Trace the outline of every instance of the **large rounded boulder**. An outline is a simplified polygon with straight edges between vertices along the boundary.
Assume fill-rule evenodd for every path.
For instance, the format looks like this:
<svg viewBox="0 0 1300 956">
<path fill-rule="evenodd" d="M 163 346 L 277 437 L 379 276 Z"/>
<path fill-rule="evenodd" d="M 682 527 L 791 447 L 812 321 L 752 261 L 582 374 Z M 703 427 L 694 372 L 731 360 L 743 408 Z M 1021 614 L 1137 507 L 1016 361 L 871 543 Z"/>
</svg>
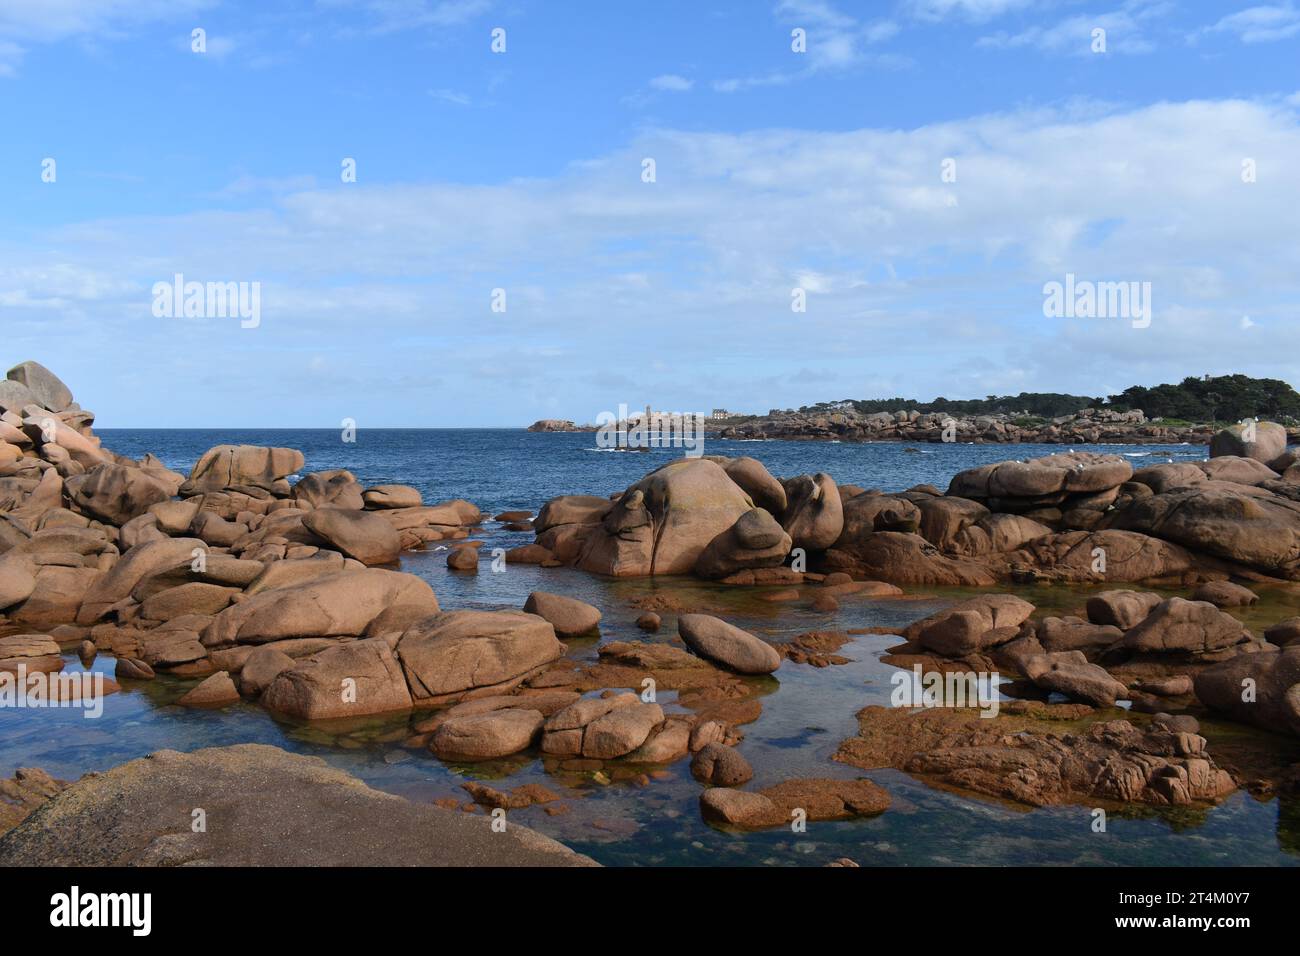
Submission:
<svg viewBox="0 0 1300 956">
<path fill-rule="evenodd" d="M 959 472 L 950 482 L 947 495 L 977 499 L 1033 499 L 1078 493 L 1097 493 L 1117 487 L 1133 475 L 1133 467 L 1123 456 L 1088 453 L 1063 453 L 1025 461 L 1010 461 L 987 465 Z"/>
<path fill-rule="evenodd" d="M 171 498 L 172 491 L 166 483 L 143 469 L 123 465 L 106 463 L 97 465 L 83 474 L 66 479 L 64 485 L 67 496 L 78 509 L 87 514 L 119 526 L 147 512 L 150 507 Z"/>
<path fill-rule="evenodd" d="M 586 538 L 577 564 L 585 570 L 613 576 L 673 575 L 689 573 L 707 546 L 720 534 L 732 527 L 741 516 L 754 507 L 751 500 L 717 463 L 708 460 L 685 458 L 668 463 L 629 487 Z M 548 503 L 541 516 L 551 520 Z"/>
<path fill-rule="evenodd" d="M 781 482 L 771 475 L 762 463 L 751 457 L 728 458 L 723 456 L 704 456 L 709 460 L 719 464 L 730 478 L 749 496 L 757 507 L 762 508 L 775 515 L 783 514 L 787 506 L 787 498 L 785 489 Z"/>
<path fill-rule="evenodd" d="M 397 653 L 417 706 L 433 706 L 459 699 L 468 692 L 488 688 L 504 691 L 518 685 L 524 678 L 560 657 L 564 650 L 551 624 L 537 615 L 512 611 L 479 611 L 465 610 L 436 614 L 413 623 L 402 635 L 397 644 Z"/>
<path fill-rule="evenodd" d="M 345 641 L 316 653 L 279 672 L 262 693 L 261 702 L 268 709 L 303 719 L 336 719 L 405 710 L 411 708 L 411 698 L 402 671 L 385 640 L 376 638 L 356 641 Z"/>
<path fill-rule="evenodd" d="M 801 475 L 786 482 L 785 487 L 788 503 L 781 522 L 790 536 L 795 547 L 813 551 L 825 550 L 835 544 L 842 534 L 844 527 L 843 503 L 837 487 L 830 475 L 819 473 L 812 475 Z"/>
<path fill-rule="evenodd" d="M 333 548 L 367 566 L 397 563 L 401 549 L 399 534 L 389 522 L 374 513 L 337 507 L 325 507 L 308 513 L 302 517 L 303 525 Z"/>
<path fill-rule="evenodd" d="M 756 508 L 744 513 L 731 527 L 714 538 L 703 551 L 694 566 L 694 573 L 698 576 L 711 579 L 721 579 L 742 570 L 775 567 L 782 564 L 792 549 L 792 539 L 773 516 L 764 508 Z"/>
<path fill-rule="evenodd" d="M 1174 653 L 1194 655 L 1212 653 L 1248 641 L 1251 635 L 1236 618 L 1206 601 L 1189 601 L 1177 596 L 1162 602 L 1153 608 L 1140 622 L 1125 633 L 1124 643 L 1131 651 L 1150 653 Z"/>
<path fill-rule="evenodd" d="M 537 615 L 550 623 L 559 637 L 574 637 L 590 633 L 596 630 L 602 617 L 599 609 L 585 602 L 569 597 L 535 590 L 529 596 L 523 609 L 527 613 Z"/>
<path fill-rule="evenodd" d="M 1252 654 L 1242 654 L 1199 671 L 1194 677 L 1195 694 L 1204 705 L 1239 721 L 1277 732 L 1300 735 L 1300 644 Z"/>
<path fill-rule="evenodd" d="M 453 717 L 440 724 L 430 740 L 430 749 L 441 759 L 459 761 L 475 761 L 501 758 L 525 749 L 540 737 L 544 721 L 543 715 L 538 711 L 521 707 L 496 709 L 487 712 Z"/>
<path fill-rule="evenodd" d="M 1034 611 L 1033 605 L 1014 595 L 1008 594 L 987 594 L 966 600 L 912 624 L 904 632 L 904 636 L 927 650 L 945 656 L 958 657 L 983 649 L 999 637 L 1006 639 L 1012 636 Z"/>
<path fill-rule="evenodd" d="M 1210 457 L 1235 456 L 1253 459 L 1267 465 L 1279 458 L 1285 453 L 1287 445 L 1287 433 L 1285 428 L 1277 423 L 1264 421 L 1241 423 L 1230 426 L 1217 432 L 1211 440 Z"/>
<path fill-rule="evenodd" d="M 1224 483 L 1207 482 L 1205 486 L 1187 487 L 1143 498 L 1117 514 L 1111 527 L 1146 533 L 1181 545 L 1189 549 L 1260 569 L 1290 573 L 1300 561 L 1300 503 L 1246 486 Z"/>
<path fill-rule="evenodd" d="M 193 468 L 188 479 L 181 486 L 180 493 L 186 496 L 243 487 L 257 488 L 286 495 L 290 490 L 286 478 L 302 469 L 305 462 L 302 452 L 294 449 L 243 445 L 219 445 L 204 453 Z"/>
<path fill-rule="evenodd" d="M 209 648 L 228 647 L 237 644 L 261 644 L 294 638 L 378 636 L 401 631 L 438 610 L 438 602 L 428 583 L 413 575 L 377 569 L 357 569 L 328 574 L 293 585 L 263 591 L 220 612 L 204 632 L 203 643 Z"/>
<path fill-rule="evenodd" d="M 293 488 L 293 498 L 301 507 L 311 509 L 347 509 L 358 510 L 364 507 L 363 489 L 352 472 L 341 469 L 332 471 L 313 473 L 304 476 Z"/>
<path fill-rule="evenodd" d="M 778 669 L 781 663 L 781 656 L 773 647 L 755 636 L 718 618 L 703 614 L 684 614 L 679 617 L 679 634 L 688 647 L 701 657 L 741 674 L 769 674 Z"/>
</svg>

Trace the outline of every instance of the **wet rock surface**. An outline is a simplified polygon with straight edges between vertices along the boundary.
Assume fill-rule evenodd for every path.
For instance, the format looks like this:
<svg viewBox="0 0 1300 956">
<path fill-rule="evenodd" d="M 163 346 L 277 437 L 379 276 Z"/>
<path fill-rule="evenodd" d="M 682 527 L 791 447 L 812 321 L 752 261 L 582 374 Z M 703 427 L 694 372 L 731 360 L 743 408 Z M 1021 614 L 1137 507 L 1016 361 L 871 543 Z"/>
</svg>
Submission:
<svg viewBox="0 0 1300 956">
<path fill-rule="evenodd" d="M 943 785 L 1036 806 L 1103 800 L 1171 806 L 1219 800 L 1237 788 L 1230 776 L 1210 759 L 1203 736 L 1157 727 L 1142 729 L 1125 720 L 1087 720 L 1092 710 L 1082 705 L 1046 705 L 1021 702 L 1004 705 L 999 716 L 985 720 L 968 711 L 936 709 L 913 712 L 871 706 L 858 713 L 860 735 L 843 742 L 834 759 L 865 769 L 889 767 L 925 777 Z"/>
</svg>

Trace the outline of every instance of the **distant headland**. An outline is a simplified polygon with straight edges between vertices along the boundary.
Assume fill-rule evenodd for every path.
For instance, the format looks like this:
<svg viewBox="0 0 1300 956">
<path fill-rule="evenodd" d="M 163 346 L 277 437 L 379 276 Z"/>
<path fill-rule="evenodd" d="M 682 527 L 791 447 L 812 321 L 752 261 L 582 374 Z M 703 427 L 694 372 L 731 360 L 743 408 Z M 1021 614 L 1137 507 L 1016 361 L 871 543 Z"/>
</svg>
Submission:
<svg viewBox="0 0 1300 956">
<path fill-rule="evenodd" d="M 1017 395 L 955 400 L 939 397 L 926 403 L 915 399 L 845 399 L 792 409 L 773 409 L 764 415 L 725 414 L 709 416 L 707 430 L 717 437 L 739 439 L 1009 443 L 1122 444 L 1208 443 L 1216 431 L 1229 424 L 1251 419 L 1268 419 L 1285 425 L 1292 440 L 1300 439 L 1300 394 L 1285 381 L 1239 375 L 1187 377 L 1181 383 L 1131 387 L 1113 396 L 1096 396 L 1026 392 Z M 558 419 L 541 419 L 528 428 L 535 432 L 595 432 L 599 426 Z"/>
</svg>

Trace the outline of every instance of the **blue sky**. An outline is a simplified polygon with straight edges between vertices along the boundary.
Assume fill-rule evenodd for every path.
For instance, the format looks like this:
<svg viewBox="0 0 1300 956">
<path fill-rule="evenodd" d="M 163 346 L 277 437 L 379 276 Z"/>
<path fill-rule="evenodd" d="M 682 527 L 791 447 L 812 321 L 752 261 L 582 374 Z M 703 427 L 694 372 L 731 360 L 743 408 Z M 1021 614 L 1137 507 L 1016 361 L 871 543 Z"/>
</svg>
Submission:
<svg viewBox="0 0 1300 956">
<path fill-rule="evenodd" d="M 620 405 L 757 411 L 849 397 L 967 397 L 1034 389 L 1101 394 L 1196 374 L 1242 372 L 1299 381 L 1300 229 L 1300 6 L 1227 0 L 929 0 L 615 3 L 470 0 L 326 0 L 259 4 L 188 0 L 0 0 L 0 325 L 6 365 L 34 357 L 62 375 L 103 426 L 244 426 L 513 425 L 551 416 L 589 421 Z M 1151 282 L 1154 320 L 1147 329 L 1114 319 L 1045 319 L 1042 286 L 1069 273 L 1097 281 Z M 192 281 L 261 282 L 261 322 L 153 316 L 151 287 L 179 272 Z M 807 290 L 807 312 L 790 311 L 792 288 Z M 340 163 L 356 159 L 357 182 L 340 181 Z M 793 29 L 807 31 L 807 53 L 791 51 Z M 191 51 L 192 29 L 206 31 L 206 53 Z M 496 288 L 506 290 L 506 313 L 489 308 Z M 956 159 L 956 183 L 940 179 L 946 158 Z M 655 159 L 656 182 L 641 181 L 644 159 Z M 44 159 L 56 160 L 56 181 L 42 182 Z M 505 30 L 505 53 L 490 49 L 495 28 Z M 1096 28 L 1105 30 L 1106 52 L 1091 51 Z"/>
</svg>

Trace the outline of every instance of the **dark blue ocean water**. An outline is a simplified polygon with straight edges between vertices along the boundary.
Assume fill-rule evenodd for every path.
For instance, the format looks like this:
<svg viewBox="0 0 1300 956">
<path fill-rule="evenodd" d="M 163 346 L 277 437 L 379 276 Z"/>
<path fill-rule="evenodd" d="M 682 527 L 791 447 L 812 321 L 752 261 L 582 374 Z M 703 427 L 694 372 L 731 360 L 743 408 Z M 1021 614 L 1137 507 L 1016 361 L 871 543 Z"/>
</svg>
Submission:
<svg viewBox="0 0 1300 956">
<path fill-rule="evenodd" d="M 428 500 L 465 497 L 488 511 L 535 507 L 558 494 L 605 494 L 621 490 L 653 468 L 683 454 L 680 449 L 652 449 L 641 453 L 598 449 L 594 433 L 533 433 L 516 429 L 400 429 L 358 430 L 355 443 L 345 443 L 337 430 L 98 430 L 108 448 L 135 458 L 152 451 L 171 467 L 186 473 L 204 450 L 221 443 L 281 445 L 304 451 L 307 471 L 348 468 L 364 483 L 402 482 L 419 488 Z M 824 470 L 839 482 L 898 491 L 921 482 L 945 487 L 955 472 L 989 462 L 1047 455 L 1065 448 L 1053 445 L 908 444 L 892 442 L 864 444 L 787 441 L 737 441 L 707 439 L 704 454 L 757 457 L 773 474 L 784 477 Z M 1171 460 L 1198 460 L 1206 457 L 1206 446 L 1080 446 L 1067 447 L 1128 455 L 1136 466 Z"/>
<path fill-rule="evenodd" d="M 682 759 L 646 779 L 608 765 L 612 781 L 529 754 L 489 764 L 451 765 L 401 743 L 411 733 L 409 717 L 380 718 L 329 728 L 282 721 L 246 702 L 215 712 L 193 712 L 173 704 L 194 683 L 166 676 L 107 698 L 103 717 L 89 721 L 73 710 L 0 711 L 0 775 L 33 765 L 70 779 L 163 748 L 182 750 L 255 740 L 318 756 L 380 788 L 418 800 L 464 795 L 459 784 L 477 778 L 506 788 L 537 781 L 561 794 L 571 812 L 551 817 L 535 806 L 510 816 L 611 865 L 819 865 L 846 855 L 865 865 L 1293 865 L 1300 861 L 1300 805 L 1237 794 L 1213 810 L 1160 811 L 1142 808 L 1112 814 L 1106 834 L 1093 833 L 1090 807 L 1033 810 L 938 790 L 896 771 L 862 772 L 829 759 L 842 739 L 855 734 L 857 709 L 889 702 L 893 669 L 879 658 L 896 638 L 861 634 L 841 650 L 851 663 L 822 669 L 786 662 L 773 677 L 757 683 L 764 710 L 739 747 L 755 768 L 755 787 L 794 777 L 870 777 L 890 792 L 891 810 L 872 820 L 809 824 L 807 832 L 730 833 L 710 827 L 699 818 L 699 788 Z M 464 497 L 490 513 L 519 508 L 534 510 L 555 494 L 618 491 L 680 451 L 610 452 L 597 450 L 591 433 L 535 434 L 517 430 L 362 430 L 349 445 L 335 431 L 231 431 L 101 430 L 106 446 L 135 458 L 151 451 L 176 470 L 187 471 L 203 451 L 218 443 L 276 444 L 303 450 L 309 471 L 347 467 L 364 483 L 400 482 L 417 486 L 428 501 Z M 429 579 L 445 609 L 519 607 L 534 588 L 569 594 L 595 604 L 604 612 L 600 638 L 570 642 L 570 657 L 592 659 L 601 641 L 670 639 L 676 626 L 670 614 L 661 633 L 649 638 L 635 626 L 634 598 L 661 592 L 718 614 L 770 640 L 809 631 L 906 624 L 963 595 L 940 591 L 907 601 L 844 600 L 835 615 L 817 614 L 803 601 L 783 606 L 760 600 L 752 589 L 730 589 L 689 581 L 608 581 L 572 570 L 509 565 L 503 574 L 489 570 L 490 551 L 532 540 L 487 520 L 483 563 L 477 576 L 452 573 L 440 549 L 404 555 L 402 569 Z M 824 470 L 840 481 L 892 491 L 927 482 L 944 488 L 954 472 L 980 463 L 1060 452 L 1060 446 L 849 444 L 708 441 L 705 453 L 759 458 L 777 476 Z M 1203 446 L 1143 447 L 1106 446 L 1094 449 L 1131 455 L 1135 464 L 1205 457 Z M 1040 607 L 1071 609 L 1083 600 L 1078 590 L 1042 588 L 1024 595 Z M 1207 725 L 1211 743 L 1243 732 L 1229 725 Z M 113 660 L 101 657 L 92 667 L 112 674 Z M 659 702 L 672 711 L 676 695 L 661 692 Z M 1300 612 L 1272 608 L 1275 619 Z M 81 667 L 69 653 L 68 670 Z"/>
</svg>

